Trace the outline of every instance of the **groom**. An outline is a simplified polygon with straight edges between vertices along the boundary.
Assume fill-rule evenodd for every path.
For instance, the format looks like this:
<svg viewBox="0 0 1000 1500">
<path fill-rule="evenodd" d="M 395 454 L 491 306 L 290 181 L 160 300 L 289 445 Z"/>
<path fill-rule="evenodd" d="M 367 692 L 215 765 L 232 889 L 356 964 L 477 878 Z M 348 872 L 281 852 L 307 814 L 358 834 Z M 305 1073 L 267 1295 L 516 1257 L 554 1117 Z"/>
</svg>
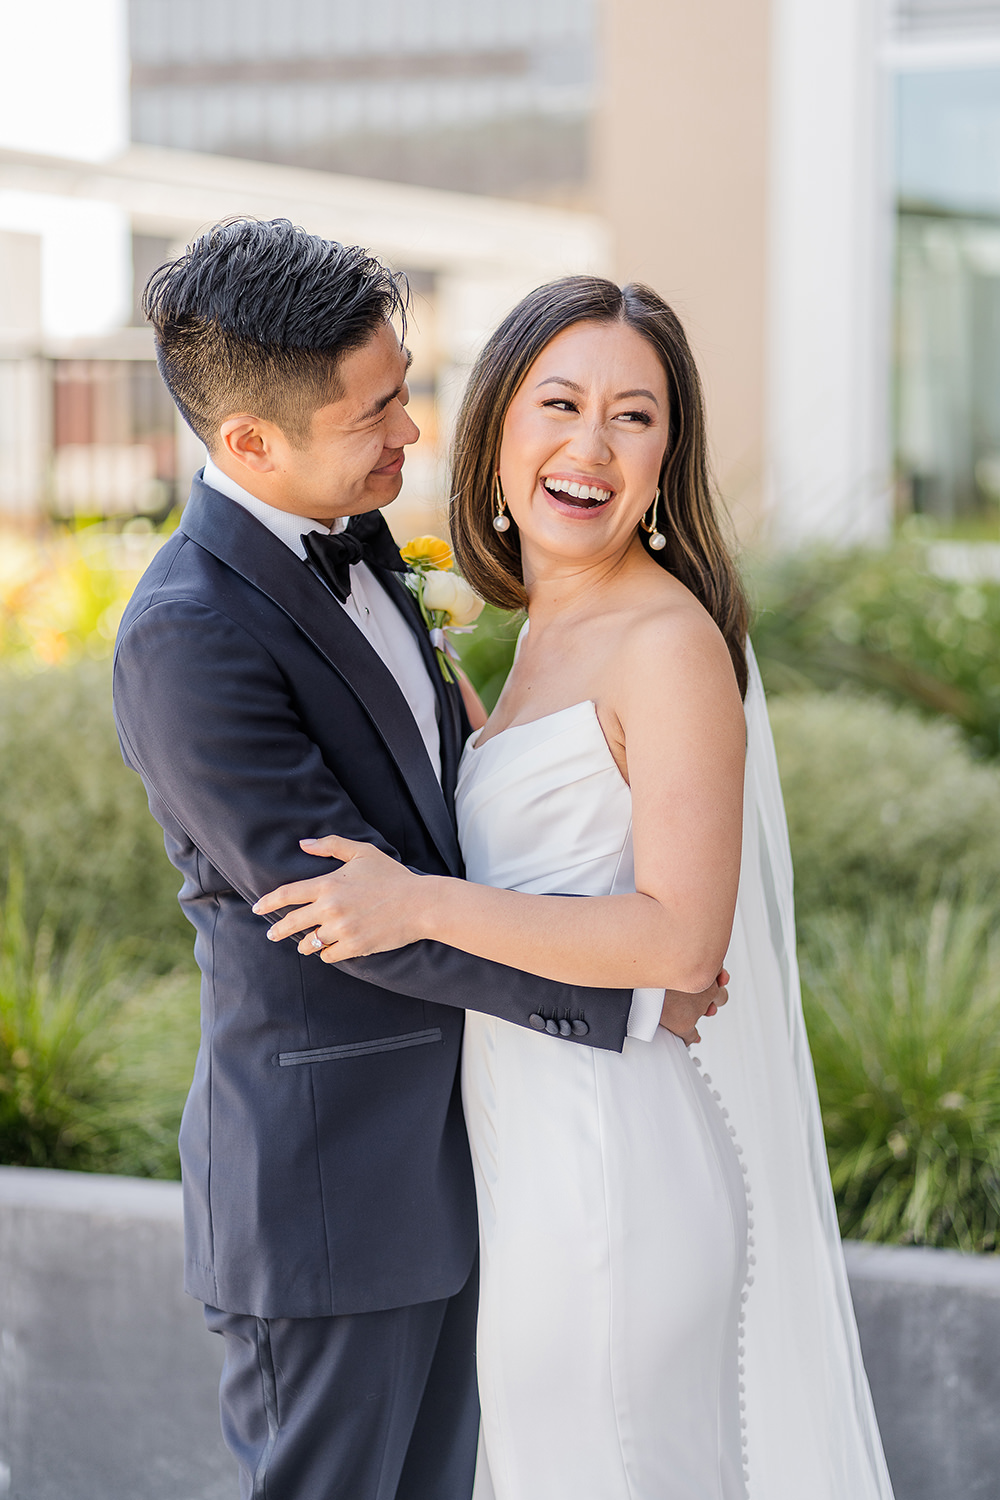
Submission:
<svg viewBox="0 0 1000 1500">
<path fill-rule="evenodd" d="M 479 1423 L 474 1371 L 476 1210 L 457 1078 L 465 1006 L 549 1033 L 537 1043 L 621 1049 L 627 1031 L 652 1036 L 663 995 L 560 985 L 430 943 L 332 966 L 300 957 L 293 944 L 271 944 L 252 903 L 275 886 L 319 873 L 297 841 L 333 832 L 374 843 L 420 872 L 461 874 L 452 805 L 458 761 L 469 727 L 459 690 L 444 683 L 380 511 L 398 495 L 405 448 L 419 435 L 406 410 L 408 356 L 391 324 L 405 312 L 399 282 L 365 252 L 313 237 L 285 222 L 236 221 L 214 228 L 153 277 L 145 295 L 163 377 L 182 414 L 210 452 L 178 528 L 142 579 L 122 622 L 115 662 L 115 706 L 124 759 L 142 776 L 172 860 L 185 879 L 179 898 L 196 931 L 195 953 L 202 972 L 202 1042 L 181 1129 L 186 1235 L 186 1285 L 227 1347 L 220 1397 L 225 1438 L 240 1466 L 241 1496 L 283 1500 L 469 1500 Z"/>
</svg>

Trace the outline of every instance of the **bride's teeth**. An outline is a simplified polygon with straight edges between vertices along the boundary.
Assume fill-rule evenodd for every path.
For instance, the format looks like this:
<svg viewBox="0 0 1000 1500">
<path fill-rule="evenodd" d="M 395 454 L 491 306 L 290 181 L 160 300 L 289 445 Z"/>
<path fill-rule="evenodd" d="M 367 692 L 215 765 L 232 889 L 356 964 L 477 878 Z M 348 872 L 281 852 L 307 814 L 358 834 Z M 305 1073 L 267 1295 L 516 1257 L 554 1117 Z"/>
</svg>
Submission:
<svg viewBox="0 0 1000 1500">
<path fill-rule="evenodd" d="M 546 489 L 552 494 L 564 494 L 572 498 L 603 504 L 611 498 L 611 491 L 592 485 L 582 485 L 577 482 L 572 482 L 559 479 L 547 479 L 542 482 Z"/>
</svg>

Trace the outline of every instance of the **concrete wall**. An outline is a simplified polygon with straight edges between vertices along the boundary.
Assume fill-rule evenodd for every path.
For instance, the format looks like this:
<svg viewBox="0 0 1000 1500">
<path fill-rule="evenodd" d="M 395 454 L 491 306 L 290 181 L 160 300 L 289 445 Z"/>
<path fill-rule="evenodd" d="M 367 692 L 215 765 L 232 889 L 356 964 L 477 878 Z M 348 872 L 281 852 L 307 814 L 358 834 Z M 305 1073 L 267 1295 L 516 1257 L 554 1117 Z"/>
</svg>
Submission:
<svg viewBox="0 0 1000 1500">
<path fill-rule="evenodd" d="M 16 1500 L 232 1500 L 236 1493 L 235 1470 L 219 1434 L 217 1390 L 222 1341 L 205 1330 L 200 1306 L 181 1292 L 182 1226 L 179 1185 L 81 1174 L 0 1168 L 0 1495 Z"/>
<path fill-rule="evenodd" d="M 175 1184 L 0 1167 L 0 1495 L 16 1500 L 234 1500 L 235 1470 L 218 1436 L 217 1391 L 222 1344 L 204 1329 L 200 1308 L 181 1292 L 181 1192 Z M 898 1500 L 996 1500 L 1000 1486 L 1000 1257 L 971 1257 L 949 1252 L 848 1244 L 848 1263 L 865 1354 Z"/>
<path fill-rule="evenodd" d="M 1000 1256 L 970 1256 L 950 1251 L 855 1244 L 846 1246 L 848 1267 L 865 1358 L 897 1500 L 996 1500 L 1000 1494 Z"/>
</svg>

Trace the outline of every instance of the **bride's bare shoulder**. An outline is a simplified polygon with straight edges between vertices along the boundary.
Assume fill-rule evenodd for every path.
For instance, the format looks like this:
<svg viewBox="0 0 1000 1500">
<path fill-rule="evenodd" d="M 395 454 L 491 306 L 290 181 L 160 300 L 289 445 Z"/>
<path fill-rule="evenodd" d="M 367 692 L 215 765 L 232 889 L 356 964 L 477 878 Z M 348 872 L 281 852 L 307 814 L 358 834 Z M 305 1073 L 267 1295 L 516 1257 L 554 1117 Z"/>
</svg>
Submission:
<svg viewBox="0 0 1000 1500">
<path fill-rule="evenodd" d="M 740 711 L 739 691 L 730 651 L 721 630 L 703 605 L 682 585 L 656 591 L 631 607 L 620 635 L 615 664 L 623 705 L 650 698 L 668 702 L 676 709 L 686 700 L 703 703 L 707 698 Z"/>
</svg>

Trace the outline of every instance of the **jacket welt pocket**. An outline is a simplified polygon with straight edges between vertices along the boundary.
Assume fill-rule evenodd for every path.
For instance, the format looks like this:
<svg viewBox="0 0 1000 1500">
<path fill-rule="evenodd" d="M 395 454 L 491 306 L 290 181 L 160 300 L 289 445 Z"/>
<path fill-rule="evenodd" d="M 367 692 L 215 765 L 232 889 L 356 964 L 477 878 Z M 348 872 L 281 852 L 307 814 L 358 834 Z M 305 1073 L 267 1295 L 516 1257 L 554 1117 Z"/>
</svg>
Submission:
<svg viewBox="0 0 1000 1500">
<path fill-rule="evenodd" d="M 279 1053 L 277 1057 L 278 1065 L 284 1067 L 346 1059 L 442 1042 L 442 1033 L 439 1026 L 410 1033 L 326 1047 Z"/>
</svg>

